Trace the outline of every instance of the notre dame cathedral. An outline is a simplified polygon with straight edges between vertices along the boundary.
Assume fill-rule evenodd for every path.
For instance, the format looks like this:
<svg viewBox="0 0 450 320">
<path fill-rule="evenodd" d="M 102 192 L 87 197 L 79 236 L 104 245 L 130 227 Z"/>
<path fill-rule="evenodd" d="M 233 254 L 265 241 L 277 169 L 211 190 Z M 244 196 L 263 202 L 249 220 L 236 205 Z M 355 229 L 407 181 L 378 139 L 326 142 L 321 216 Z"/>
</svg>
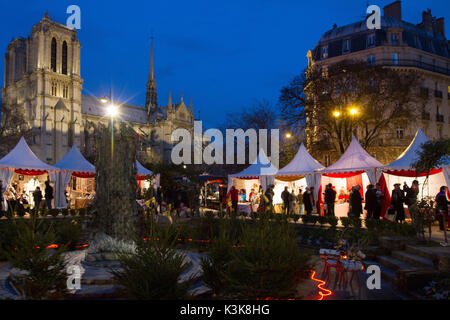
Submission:
<svg viewBox="0 0 450 320">
<path fill-rule="evenodd" d="M 24 116 L 32 131 L 30 146 L 40 159 L 49 163 L 56 163 L 67 153 L 74 144 L 87 155 L 92 150 L 94 125 L 100 122 L 107 124 L 106 107 L 99 98 L 82 94 L 83 80 L 81 76 L 80 55 L 81 46 L 76 31 L 52 20 L 47 13 L 42 20 L 32 28 L 31 35 L 26 38 L 19 37 L 9 43 L 5 57 L 5 69 L 4 82 L 1 94 L 3 104 L 22 109 Z M 183 95 L 180 103 L 173 103 L 170 95 L 167 106 L 158 106 L 157 93 L 153 56 L 153 40 L 151 46 L 149 78 L 147 84 L 147 94 L 145 107 L 117 103 L 120 107 L 120 117 L 131 125 L 141 138 L 138 153 L 139 160 L 143 162 L 169 162 L 172 148 L 171 135 L 176 128 L 184 128 L 193 132 L 194 120 L 192 99 L 188 108 L 183 101 Z"/>
</svg>

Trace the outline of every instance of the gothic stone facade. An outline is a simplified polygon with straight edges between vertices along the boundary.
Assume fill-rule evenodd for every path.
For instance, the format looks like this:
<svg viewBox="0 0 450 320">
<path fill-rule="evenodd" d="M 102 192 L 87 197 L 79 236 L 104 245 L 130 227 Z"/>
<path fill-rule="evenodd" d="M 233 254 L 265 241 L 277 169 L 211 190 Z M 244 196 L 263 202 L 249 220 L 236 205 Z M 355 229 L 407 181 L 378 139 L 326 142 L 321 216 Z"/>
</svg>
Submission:
<svg viewBox="0 0 450 320">
<path fill-rule="evenodd" d="M 106 108 L 100 99 L 82 94 L 83 79 L 81 77 L 80 57 L 81 45 L 76 31 L 54 21 L 46 14 L 44 18 L 32 28 L 31 35 L 26 38 L 19 37 L 9 43 L 5 57 L 5 71 L 2 92 L 2 103 L 22 110 L 25 118 L 32 131 L 30 146 L 40 159 L 49 163 L 56 163 L 67 153 L 74 144 L 83 152 L 88 155 L 92 149 L 94 124 L 107 123 Z M 188 109 L 181 96 L 181 102 L 172 104 L 170 96 L 168 106 L 157 106 L 156 83 L 153 60 L 153 40 L 152 42 L 149 78 L 147 85 L 147 97 L 145 107 L 117 103 L 120 108 L 120 117 L 129 123 L 143 139 L 138 151 L 139 159 L 143 162 L 169 162 L 172 148 L 171 133 L 178 128 L 185 128 L 192 132 L 194 119 L 192 101 Z"/>
<path fill-rule="evenodd" d="M 323 68 L 331 64 L 346 60 L 365 61 L 369 64 L 381 65 L 403 71 L 414 70 L 420 73 L 422 81 L 420 91 L 429 98 L 425 106 L 419 106 L 422 110 L 421 118 L 397 127 L 387 128 L 369 152 L 384 164 L 388 164 L 397 158 L 411 142 L 418 128 L 422 128 L 429 139 L 450 138 L 450 44 L 445 35 L 444 18 L 435 19 L 429 10 L 422 13 L 423 22 L 417 25 L 402 20 L 401 7 L 401 2 L 397 1 L 384 8 L 384 14 L 381 18 L 381 30 L 368 30 L 365 21 L 361 21 L 341 27 L 336 26 L 324 34 L 314 50 L 308 52 L 309 65 L 316 64 Z M 328 152 L 319 158 L 326 165 L 331 164 L 338 156 L 332 152 Z"/>
</svg>

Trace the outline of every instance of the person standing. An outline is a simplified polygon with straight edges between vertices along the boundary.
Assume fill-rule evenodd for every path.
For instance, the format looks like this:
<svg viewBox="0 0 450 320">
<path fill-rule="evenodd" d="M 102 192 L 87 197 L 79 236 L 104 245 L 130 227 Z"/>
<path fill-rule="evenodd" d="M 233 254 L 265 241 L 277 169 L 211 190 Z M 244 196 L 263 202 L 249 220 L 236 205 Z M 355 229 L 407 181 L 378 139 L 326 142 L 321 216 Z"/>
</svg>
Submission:
<svg viewBox="0 0 450 320">
<path fill-rule="evenodd" d="M 33 193 L 34 207 L 35 209 L 39 209 L 40 207 L 41 202 L 43 197 L 41 192 L 40 187 L 36 187 L 36 189 Z"/>
<path fill-rule="evenodd" d="M 407 187 L 409 186 L 404 182 L 403 190 L 405 194 L 405 202 L 408 207 L 408 210 L 410 214 L 412 220 L 414 224 L 423 224 L 420 222 L 422 222 L 418 213 L 417 200 L 417 199 L 419 192 L 419 183 L 416 179 L 412 183 L 411 187 Z"/>
<path fill-rule="evenodd" d="M 298 212 L 299 215 L 302 215 L 304 211 L 303 198 L 303 190 L 301 189 L 299 189 L 299 192 L 297 196 Z"/>
<path fill-rule="evenodd" d="M 271 184 L 267 190 L 266 189 L 265 196 L 267 197 L 268 201 L 268 206 L 271 208 L 273 208 L 273 202 L 274 190 L 273 192 L 274 186 L 272 185 Z"/>
<path fill-rule="evenodd" d="M 310 188 L 307 187 L 304 193 L 303 194 L 303 200 L 304 208 L 306 212 L 307 215 L 311 215 L 313 210 L 313 204 L 311 200 L 311 193 Z"/>
<path fill-rule="evenodd" d="M 326 186 L 325 195 L 325 197 L 324 198 L 326 207 L 325 214 L 327 216 L 335 216 L 335 206 L 336 196 L 337 194 L 335 190 L 333 190 L 332 185 L 331 183 Z"/>
<path fill-rule="evenodd" d="M 316 188 L 312 187 L 310 189 L 310 202 L 311 200 L 312 211 L 317 210 L 316 205 L 316 201 L 314 197 L 315 193 L 315 189 Z"/>
<path fill-rule="evenodd" d="M 232 210 L 237 214 L 239 198 L 239 191 L 234 187 L 236 186 L 232 186 L 231 190 L 230 190 L 229 194 L 231 198 L 232 206 Z"/>
<path fill-rule="evenodd" d="M 404 193 L 402 189 L 400 189 L 400 184 L 398 183 L 394 185 L 394 190 L 392 191 L 391 202 L 392 207 L 396 213 L 396 222 L 402 222 L 405 220 L 404 205 L 405 198 Z"/>
<path fill-rule="evenodd" d="M 281 196 L 283 203 L 283 214 L 284 214 L 288 215 L 290 211 L 290 194 L 288 190 L 288 187 L 285 187 L 285 189 L 282 193 Z"/>
<path fill-rule="evenodd" d="M 3 181 L 1 179 L 0 182 L 0 211 L 5 212 L 3 211 L 7 211 L 6 210 L 4 203 Z"/>
<path fill-rule="evenodd" d="M 47 209 L 50 210 L 52 209 L 52 201 L 54 198 L 54 192 L 53 188 L 50 184 L 49 181 L 46 181 L 45 184 L 45 200 Z"/>
<path fill-rule="evenodd" d="M 371 219 L 375 218 L 378 205 L 377 198 L 377 191 L 372 184 L 368 184 L 367 190 L 365 194 L 365 202 L 366 200 L 365 208 L 367 212 L 367 219 Z"/>
<path fill-rule="evenodd" d="M 375 210 L 373 218 L 375 219 L 379 219 L 381 215 L 382 205 L 383 207 L 383 201 L 385 197 L 383 192 L 381 188 L 381 184 L 377 183 L 376 186 L 376 191 L 375 191 L 377 203 L 376 206 L 376 210 Z"/>
<path fill-rule="evenodd" d="M 349 212 L 349 216 L 359 218 L 363 212 L 362 211 L 362 200 L 363 200 L 360 193 L 361 187 L 362 186 L 358 185 L 354 187 L 353 187 L 349 197 L 350 205 L 351 208 Z"/>
<path fill-rule="evenodd" d="M 290 209 L 288 214 L 292 215 L 297 214 L 298 210 L 297 205 L 297 196 L 294 194 L 295 190 L 293 189 L 290 194 L 289 199 L 289 205 Z"/>
<path fill-rule="evenodd" d="M 445 227 L 447 231 L 449 227 L 448 206 L 450 205 L 450 201 L 448 201 L 446 193 L 447 189 L 447 187 L 446 186 L 442 186 L 439 193 L 437 194 L 435 199 L 436 203 L 436 209 L 439 216 L 439 222 L 440 230 L 443 231 Z M 447 226 L 444 226 L 444 220 L 446 220 L 447 224 Z"/>
</svg>

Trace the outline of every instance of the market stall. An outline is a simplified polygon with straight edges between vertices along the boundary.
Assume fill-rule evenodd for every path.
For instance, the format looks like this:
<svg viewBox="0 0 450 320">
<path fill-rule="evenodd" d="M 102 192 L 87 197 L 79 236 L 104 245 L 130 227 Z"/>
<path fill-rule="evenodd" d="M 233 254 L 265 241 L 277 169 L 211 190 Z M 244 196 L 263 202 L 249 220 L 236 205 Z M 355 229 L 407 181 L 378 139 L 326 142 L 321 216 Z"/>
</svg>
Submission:
<svg viewBox="0 0 450 320">
<path fill-rule="evenodd" d="M 438 193 L 441 186 L 449 186 L 450 182 L 450 161 L 448 161 L 446 166 L 431 170 L 427 184 L 424 185 L 427 173 L 425 172 L 417 172 L 413 167 L 414 162 L 418 161 L 418 152 L 420 152 L 424 143 L 429 142 L 429 140 L 423 131 L 419 128 L 413 140 L 406 150 L 393 162 L 383 168 L 383 177 L 388 193 L 394 189 L 394 184 L 400 183 L 402 186 L 405 182 L 410 187 L 413 181 L 415 180 L 419 181 L 419 195 L 425 197 L 429 196 L 434 197 Z M 385 210 L 383 210 L 381 215 L 385 215 Z"/>
<path fill-rule="evenodd" d="M 228 185 L 227 189 L 229 192 L 232 186 L 239 190 L 245 190 L 246 198 L 248 200 L 251 189 L 258 191 L 260 185 L 265 190 L 271 185 L 273 185 L 275 181 L 275 176 L 278 170 L 277 168 L 272 165 L 263 150 L 260 150 L 258 157 L 247 169 L 239 173 L 233 174 L 228 176 Z M 239 212 L 251 212 L 250 203 L 247 201 L 241 201 L 238 208 Z"/>
<path fill-rule="evenodd" d="M 60 169 L 56 179 L 55 206 L 57 208 L 66 208 L 69 200 L 69 206 L 76 208 L 74 209 L 84 208 L 91 204 L 95 195 L 94 181 L 95 175 L 95 167 L 90 162 L 86 160 L 75 145 L 74 145 L 64 158 L 54 165 L 56 167 Z"/>
<path fill-rule="evenodd" d="M 146 168 L 138 161 L 136 161 L 137 171 L 137 177 L 138 183 L 141 189 L 149 189 L 152 185 L 154 189 L 158 189 L 160 186 L 160 174 L 153 175 L 155 174 L 154 173 Z M 149 180 L 150 176 L 152 178 Z"/>
<path fill-rule="evenodd" d="M 355 137 L 353 137 L 352 141 L 348 148 L 338 161 L 325 169 L 317 171 L 322 173 L 321 190 L 325 190 L 325 186 L 330 183 L 334 186 L 337 192 L 338 198 L 345 199 L 352 187 L 356 185 L 361 185 L 361 195 L 364 200 L 365 190 L 369 184 L 375 185 L 379 178 L 377 171 L 378 168 L 383 168 L 382 164 L 363 149 Z M 342 201 L 335 206 L 335 215 L 338 217 L 345 217 L 348 215 L 349 207 L 348 202 L 342 202 Z M 323 196 L 321 191 L 318 198 L 321 204 L 323 201 Z M 343 189 L 346 193 L 346 195 L 342 195 Z"/>
<path fill-rule="evenodd" d="M 42 193 L 45 198 L 45 181 L 55 182 L 57 173 L 59 169 L 43 162 L 35 155 L 22 136 L 19 142 L 4 158 L 0 159 L 0 178 L 3 188 L 2 192 L 8 191 L 5 199 L 12 201 L 19 201 L 24 204 L 34 206 L 33 192 L 39 187 Z M 6 209 L 5 204 L 2 208 Z"/>
<path fill-rule="evenodd" d="M 314 197 L 316 200 L 319 192 L 321 179 L 321 175 L 315 172 L 324 168 L 322 165 L 310 155 L 305 146 L 302 143 L 299 150 L 293 160 L 287 165 L 276 173 L 275 184 L 275 189 L 274 204 L 282 204 L 281 194 L 286 187 L 295 191 L 294 194 L 297 195 L 300 188 L 304 191 L 306 187 L 315 187 L 315 192 Z"/>
</svg>

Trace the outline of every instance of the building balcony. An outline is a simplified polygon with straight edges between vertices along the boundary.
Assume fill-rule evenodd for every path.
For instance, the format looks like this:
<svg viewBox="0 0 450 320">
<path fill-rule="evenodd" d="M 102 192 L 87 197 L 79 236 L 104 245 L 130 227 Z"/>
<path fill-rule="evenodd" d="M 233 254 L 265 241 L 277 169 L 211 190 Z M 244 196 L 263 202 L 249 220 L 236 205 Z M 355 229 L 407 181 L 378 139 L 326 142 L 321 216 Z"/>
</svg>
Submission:
<svg viewBox="0 0 450 320">
<path fill-rule="evenodd" d="M 448 68 L 439 67 L 434 65 L 425 63 L 421 61 L 417 60 L 397 59 L 399 60 L 389 59 L 382 59 L 376 61 L 376 65 L 386 66 L 405 67 L 413 67 L 423 69 L 429 71 L 438 73 L 450 76 L 450 69 Z"/>
</svg>

